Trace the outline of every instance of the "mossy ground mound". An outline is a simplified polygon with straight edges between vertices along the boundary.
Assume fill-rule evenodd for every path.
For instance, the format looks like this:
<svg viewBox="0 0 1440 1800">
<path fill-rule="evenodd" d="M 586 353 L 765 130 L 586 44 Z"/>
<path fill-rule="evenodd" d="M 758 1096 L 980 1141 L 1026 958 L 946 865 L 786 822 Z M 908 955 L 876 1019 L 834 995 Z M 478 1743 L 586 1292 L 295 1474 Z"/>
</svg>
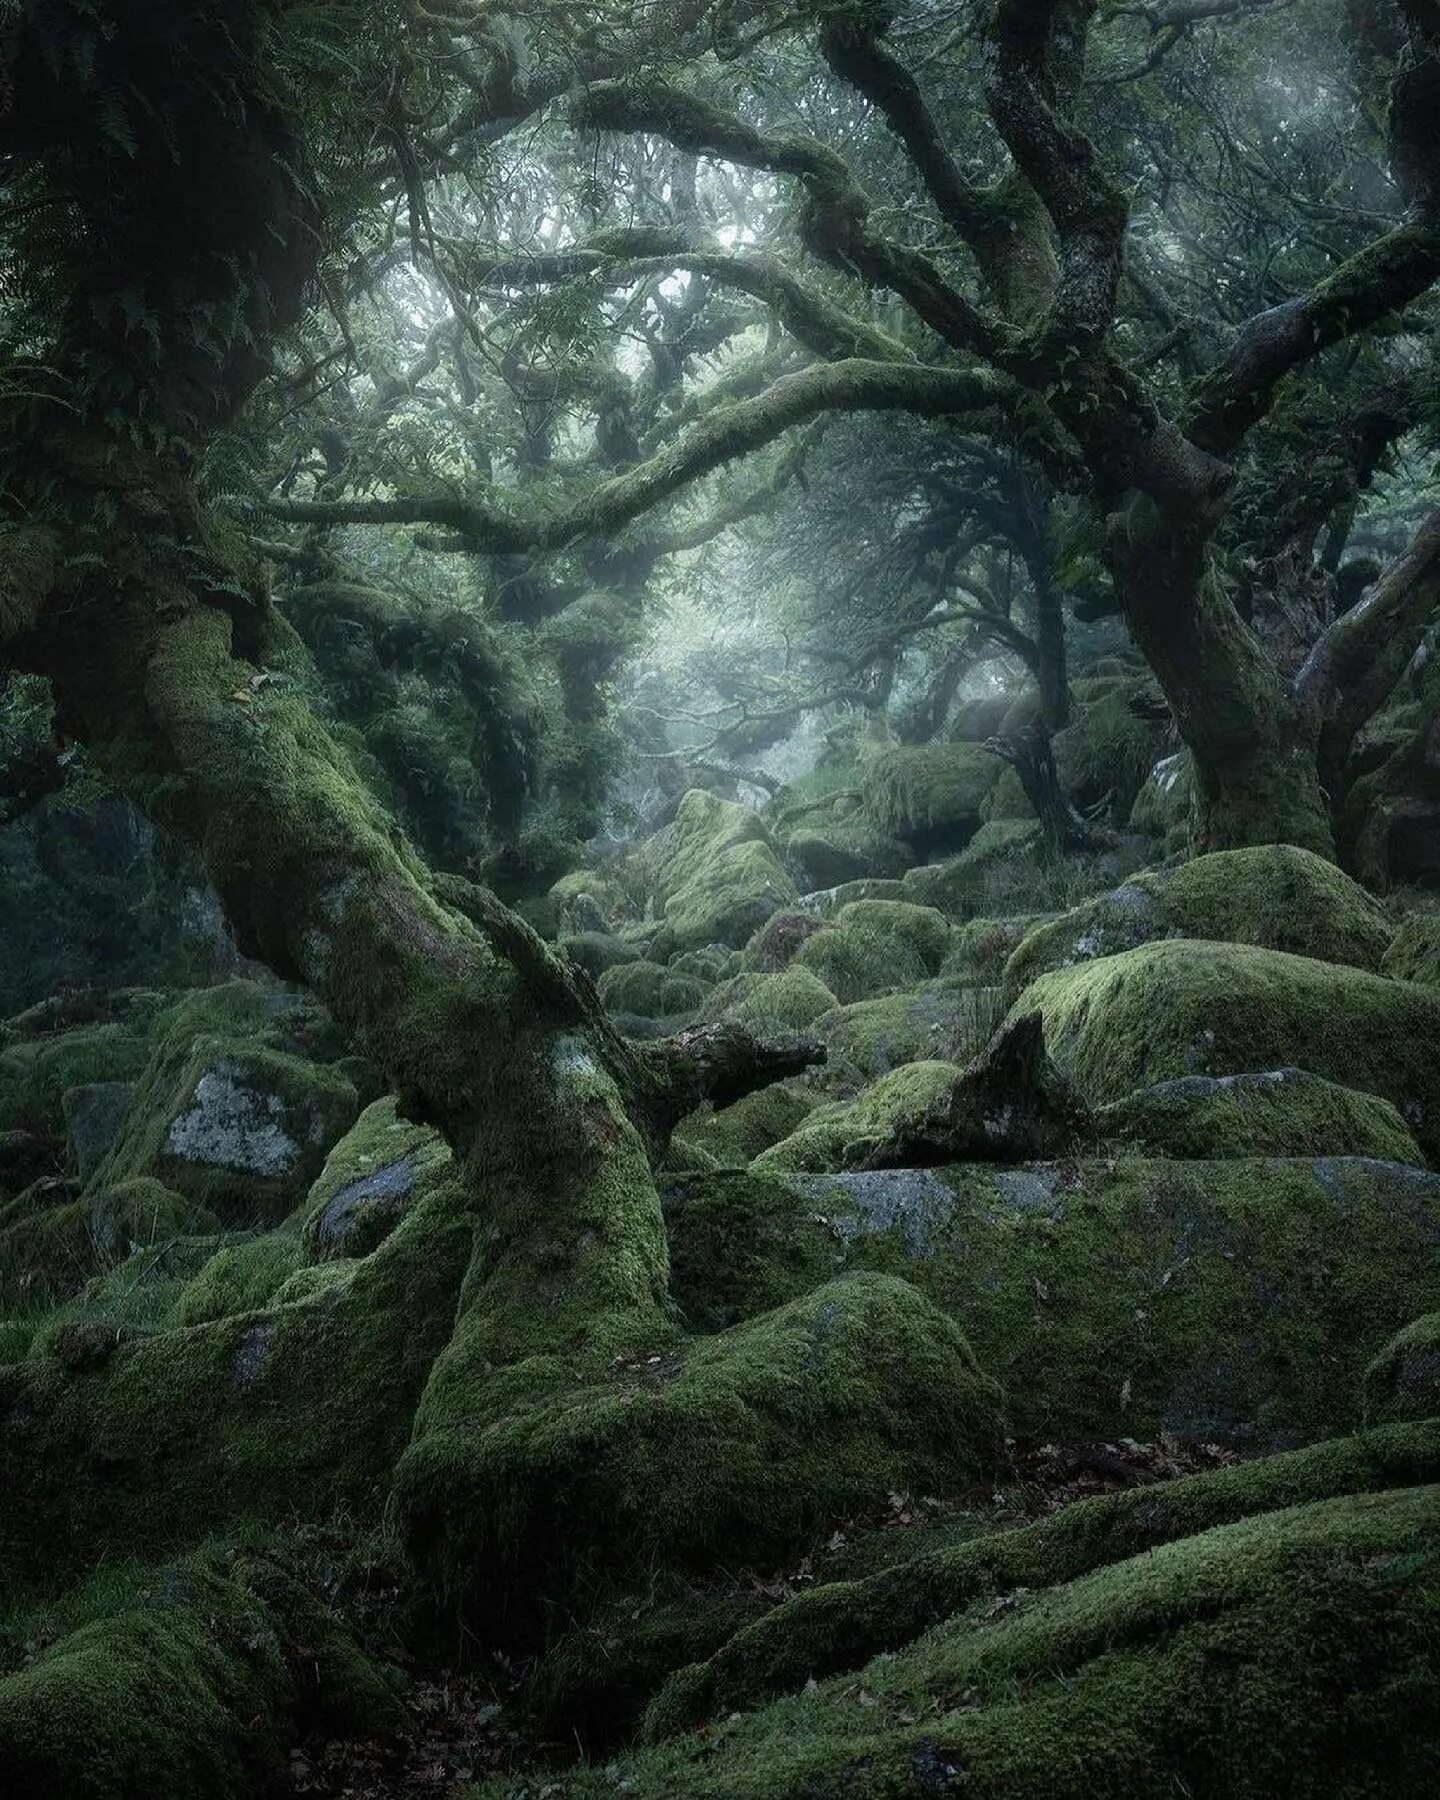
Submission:
<svg viewBox="0 0 1440 1800">
<path fill-rule="evenodd" d="M 1038 1523 L 925 1553 L 861 1580 L 833 1583 L 799 1594 L 744 1629 L 706 1662 L 679 1672 L 650 1708 L 648 1734 L 659 1739 L 837 1672 L 862 1668 L 875 1656 L 899 1650 L 950 1618 L 988 1619 L 1010 1610 L 997 1600 L 1032 1595 L 1110 1569 L 1135 1571 L 1160 1546 L 1198 1543 L 1237 1524 L 1252 1523 L 1251 1543 L 1265 1520 L 1283 1522 L 1310 1508 L 1382 1493 L 1431 1494 L 1440 1469 L 1440 1423 L 1387 1428 L 1187 1479 L 1166 1486 L 1081 1501 Z"/>
<path fill-rule="evenodd" d="M 1151 943 L 1128 952 L 1043 975 L 1023 991 L 1011 1015 L 1040 1012 L 1049 1051 L 1094 1104 L 1122 1099 L 1135 1089 L 1193 1074 L 1226 1075 L 1293 1066 L 1391 1100 L 1428 1156 L 1440 1155 L 1440 1074 L 1432 1049 L 1440 1037 L 1440 995 L 1413 983 L 1391 981 L 1363 970 L 1251 946 L 1177 940 Z"/>
<path fill-rule="evenodd" d="M 728 1019 L 744 1026 L 758 1036 L 780 1036 L 804 1031 L 836 1005 L 836 996 L 817 974 L 804 967 L 791 965 L 774 974 L 743 973 L 715 988 L 706 996 L 700 1014 L 706 1020 Z"/>
</svg>

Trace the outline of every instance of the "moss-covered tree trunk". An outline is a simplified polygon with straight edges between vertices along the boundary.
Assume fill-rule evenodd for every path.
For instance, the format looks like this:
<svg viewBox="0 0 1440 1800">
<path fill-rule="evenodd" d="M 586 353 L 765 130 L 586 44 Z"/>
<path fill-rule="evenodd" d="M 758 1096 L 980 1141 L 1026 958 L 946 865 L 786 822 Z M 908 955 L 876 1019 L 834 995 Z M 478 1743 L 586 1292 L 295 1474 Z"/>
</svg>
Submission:
<svg viewBox="0 0 1440 1800">
<path fill-rule="evenodd" d="M 1227 597 L 1215 587 L 1206 560 L 1208 533 L 1198 498 L 1193 512 L 1165 511 L 1142 498 L 1117 517 L 1111 528 L 1112 567 L 1132 635 L 1163 687 L 1196 769 L 1197 847 L 1208 850 L 1287 842 L 1334 856 L 1329 804 L 1320 784 L 1317 721 L 1264 651 Z"/>
</svg>

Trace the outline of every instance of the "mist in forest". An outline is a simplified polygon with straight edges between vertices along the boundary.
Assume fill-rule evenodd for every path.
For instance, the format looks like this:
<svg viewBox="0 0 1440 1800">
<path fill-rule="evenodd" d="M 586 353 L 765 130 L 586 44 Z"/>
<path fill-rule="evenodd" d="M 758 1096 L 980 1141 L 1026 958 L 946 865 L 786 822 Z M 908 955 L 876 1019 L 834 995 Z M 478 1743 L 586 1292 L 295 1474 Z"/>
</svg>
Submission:
<svg viewBox="0 0 1440 1800">
<path fill-rule="evenodd" d="M 25 1800 L 926 1800 L 1429 1800 L 1440 1776 L 1440 7 L 1408 0 L 0 0 L 0 1792 Z"/>
</svg>

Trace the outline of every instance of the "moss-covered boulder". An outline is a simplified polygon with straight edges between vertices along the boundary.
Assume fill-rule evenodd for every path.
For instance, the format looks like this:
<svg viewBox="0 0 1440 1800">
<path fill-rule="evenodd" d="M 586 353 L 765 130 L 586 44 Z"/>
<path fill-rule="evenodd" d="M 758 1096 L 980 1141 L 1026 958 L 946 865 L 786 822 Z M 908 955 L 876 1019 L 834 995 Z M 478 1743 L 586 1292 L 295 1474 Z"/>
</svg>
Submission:
<svg viewBox="0 0 1440 1800">
<path fill-rule="evenodd" d="M 56 1578 L 106 1558 L 169 1553 L 241 1518 L 270 1521 L 328 1517 L 339 1506 L 361 1523 L 378 1519 L 396 1458 L 409 1439 L 421 1388 L 450 1331 L 473 1240 L 473 1196 L 454 1180 L 436 1184 L 371 1254 L 353 1263 L 349 1280 L 284 1304 L 246 1302 L 246 1292 L 277 1291 L 305 1258 L 297 1233 L 273 1232 L 225 1245 L 219 1262 L 213 1241 L 199 1245 L 203 1261 L 172 1302 L 174 1284 L 152 1256 L 129 1260 L 74 1303 L 67 1329 L 89 1333 L 94 1352 L 82 1363 L 44 1333 L 24 1362 L 0 1366 L 0 1565 L 14 1576 Z M 115 1328 L 138 1294 L 144 1305 L 143 1329 Z M 238 1267 L 226 1252 L 248 1251 Z"/>
<path fill-rule="evenodd" d="M 672 842 L 659 867 L 656 896 L 663 922 L 661 935 L 665 954 L 718 942 L 739 947 L 775 912 L 795 901 L 798 890 L 782 863 L 767 829 L 757 812 L 700 790 L 693 790 L 683 798 L 674 821 Z"/>
<path fill-rule="evenodd" d="M 1100 1110 L 1099 1127 L 1149 1153 L 1196 1160 L 1248 1157 L 1358 1156 L 1401 1163 L 1424 1164 L 1424 1158 L 1396 1108 L 1388 1101 L 1294 1068 L 1218 1077 L 1191 1075 L 1143 1089 Z"/>
<path fill-rule="evenodd" d="M 960 855 L 908 871 L 903 883 L 906 897 L 918 904 L 933 907 L 953 916 L 970 916 L 978 911 L 1021 910 L 1033 905 L 1043 892 L 1044 868 L 1047 860 L 1037 824 L 1028 821 L 1005 819 L 983 824 Z"/>
<path fill-rule="evenodd" d="M 936 910 L 896 901 L 866 900 L 845 905 L 831 922 L 806 940 L 793 958 L 793 966 L 813 972 L 844 1005 L 898 988 L 908 988 L 938 973 L 949 943 L 949 922 Z"/>
<path fill-rule="evenodd" d="M 1088 811 L 1108 801 L 1111 814 L 1119 823 L 1126 820 L 1169 735 L 1168 723 L 1148 715 L 1148 710 L 1135 704 L 1154 689 L 1153 679 L 1147 674 L 1125 678 L 1082 679 L 1074 684 L 1075 705 L 1071 722 L 1054 735 L 1051 746 L 1062 791 L 1078 806 Z"/>
<path fill-rule="evenodd" d="M 763 1167 L 796 1171 L 822 1171 L 855 1167 L 900 1127 L 917 1123 L 958 1078 L 961 1070 L 947 1062 L 914 1062 L 891 1072 L 863 1091 L 855 1100 L 824 1105 L 811 1112 L 795 1133 L 763 1152 L 756 1161 Z"/>
<path fill-rule="evenodd" d="M 1417 982 L 1440 989 L 1440 913 L 1413 915 L 1404 922 L 1386 953 L 1381 964 L 1381 972 L 1394 979 Z"/>
<path fill-rule="evenodd" d="M 861 789 L 865 810 L 877 830 L 902 840 L 924 856 L 961 848 L 980 826 L 983 803 L 1000 774 L 1001 762 L 972 743 L 955 742 L 915 746 L 891 746 L 874 753 L 862 764 Z"/>
<path fill-rule="evenodd" d="M 705 1020 L 729 1019 L 743 1025 L 757 1036 L 803 1032 L 822 1015 L 835 1009 L 836 996 L 824 982 L 807 968 L 791 964 L 776 974 L 744 973 L 708 992 L 700 1013 Z"/>
<path fill-rule="evenodd" d="M 152 1045 L 149 1037 L 122 1023 L 101 1023 L 15 1041 L 0 1050 L 0 1130 L 24 1130 L 63 1139 L 66 1129 L 64 1095 L 72 1090 L 101 1083 L 130 1082 L 139 1076 L 150 1060 Z"/>
<path fill-rule="evenodd" d="M 1041 976 L 1020 995 L 1012 1014 L 1040 1012 L 1050 1053 L 1095 1105 L 1121 1099 L 1135 1089 L 1192 1074 L 1223 1075 L 1294 1066 L 1392 1101 L 1428 1156 L 1440 1155 L 1440 1072 L 1432 1048 L 1440 1038 L 1440 994 L 1416 984 L 1392 981 L 1359 969 L 1251 946 L 1177 940 L 1160 942 Z"/>
<path fill-rule="evenodd" d="M 597 984 L 601 999 L 612 1014 L 642 1018 L 665 1018 L 692 1013 L 703 1003 L 710 991 L 709 984 L 694 976 L 677 973 L 669 967 L 646 960 L 637 960 L 612 966 L 602 974 Z"/>
<path fill-rule="evenodd" d="M 23 1667 L 0 1671 L 0 1765 L 8 1790 L 29 1800 L 131 1800 L 142 1794 L 169 1800 L 245 1800 L 278 1787 L 287 1773 L 291 1746 L 305 1729 L 379 1737 L 398 1732 L 403 1719 L 395 1685 L 365 1656 L 335 1614 L 286 1565 L 252 1547 L 213 1545 L 161 1569 L 112 1572 L 43 1612 L 31 1609 L 49 1640 Z"/>
<path fill-rule="evenodd" d="M 806 827 L 792 832 L 785 844 L 784 858 L 801 892 L 824 890 L 858 879 L 883 878 L 901 872 L 909 860 L 902 846 L 869 829 L 861 830 L 838 822 L 825 828 Z"/>
<path fill-rule="evenodd" d="M 953 926 L 950 944 L 941 972 L 945 977 L 987 986 L 1000 984 L 1005 964 L 1024 939 L 1039 925 L 1048 921 L 1054 915 L 1029 913 L 1000 918 L 973 918 Z"/>
<path fill-rule="evenodd" d="M 560 1600 L 578 1580 L 633 1572 L 640 1563 L 695 1569 L 710 1566 L 742 1546 L 748 1560 L 782 1555 L 826 1521 L 873 1503 L 894 1487 L 928 1492 L 953 1488 L 994 1465 L 1002 1439 L 996 1392 L 978 1371 L 959 1331 L 906 1282 L 877 1274 L 847 1275 L 717 1336 L 692 1339 L 617 1361 L 603 1378 L 537 1398 L 516 1394 L 502 1416 L 469 1428 L 421 1434 L 404 1459 L 401 1489 L 407 1525 L 452 1593 L 465 1596 L 467 1618 L 505 1636 L 536 1633 L 535 1593 Z"/>
<path fill-rule="evenodd" d="M 319 1173 L 329 1150 L 356 1118 L 359 1103 L 354 1084 L 341 1072 L 292 1054 L 254 1044 L 201 1037 L 189 1043 L 174 1041 L 163 1047 L 147 1072 L 118 1143 L 96 1171 L 95 1182 L 105 1184 L 139 1175 L 150 1175 L 237 1225 L 284 1218 L 302 1198 Z"/>
<path fill-rule="evenodd" d="M 764 973 L 776 973 L 786 968 L 806 940 L 822 927 L 822 919 L 817 912 L 797 908 L 777 913 L 753 935 L 745 947 L 744 954 L 746 966 Z"/>
<path fill-rule="evenodd" d="M 696 1155 L 694 1161 L 701 1167 L 743 1168 L 763 1151 L 793 1134 L 820 1103 L 816 1095 L 794 1084 L 779 1084 L 759 1091 L 718 1111 L 708 1110 L 685 1121 L 674 1141 Z"/>
<path fill-rule="evenodd" d="M 310 1256 L 318 1261 L 368 1255 L 395 1227 L 402 1217 L 453 1171 L 453 1155 L 438 1132 L 400 1116 L 394 1096 L 388 1096 L 370 1105 L 330 1153 L 294 1225 Z"/>
<path fill-rule="evenodd" d="M 867 1079 L 877 1078 L 903 1066 L 923 1060 L 948 1062 L 961 1060 L 960 1049 L 971 1041 L 970 1022 L 976 1011 L 974 995 L 956 987 L 938 982 L 840 1007 L 823 1015 L 814 1023 L 813 1034 L 827 1046 L 832 1075 L 842 1080 L 852 1073 Z"/>
<path fill-rule="evenodd" d="M 1017 947 L 1005 970 L 1005 987 L 1012 997 L 1043 972 L 1132 949 L 1143 943 L 1173 937 L 1253 944 L 1368 969 L 1378 969 L 1391 943 L 1395 929 L 1380 905 L 1337 867 L 1307 850 L 1283 844 L 1212 853 L 1171 869 L 1138 872 L 1117 889 L 1090 899 L 1058 918 L 1039 925 Z"/>
<path fill-rule="evenodd" d="M 577 869 L 559 878 L 552 886 L 547 897 L 560 932 L 608 932 L 627 912 L 625 891 L 612 876 L 596 869 Z"/>
<path fill-rule="evenodd" d="M 689 1177 L 666 1192 L 675 1296 L 695 1318 L 739 1318 L 782 1302 L 844 1268 L 867 1267 L 902 1274 L 957 1320 L 983 1367 L 1003 1383 L 1018 1436 L 1064 1443 L 1162 1432 L 1254 1448 L 1283 1446 L 1354 1426 L 1362 1371 L 1396 1331 L 1440 1303 L 1440 1176 L 1417 1168 L 1353 1158 L 1189 1162 L 1117 1157 L 1072 1164 L 815 1174 L 785 1172 L 767 1152 L 746 1173 Z"/>
</svg>

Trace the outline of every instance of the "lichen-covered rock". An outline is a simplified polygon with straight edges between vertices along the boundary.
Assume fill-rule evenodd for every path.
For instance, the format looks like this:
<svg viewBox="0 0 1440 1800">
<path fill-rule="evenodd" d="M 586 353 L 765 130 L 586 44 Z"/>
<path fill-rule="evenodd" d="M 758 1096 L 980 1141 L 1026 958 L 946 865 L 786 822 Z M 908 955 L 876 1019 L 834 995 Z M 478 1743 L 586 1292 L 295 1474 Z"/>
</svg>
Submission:
<svg viewBox="0 0 1440 1800">
<path fill-rule="evenodd" d="M 1440 988 L 1440 913 L 1411 915 L 1402 925 L 1381 963 L 1381 972 L 1394 979 L 1418 982 L 1428 986 Z"/>
<path fill-rule="evenodd" d="M 1004 1384 L 1017 1436 L 1066 1443 L 1161 1432 L 1252 1447 L 1281 1447 L 1354 1425 L 1362 1370 L 1398 1328 L 1440 1303 L 1440 1175 L 1412 1167 L 1348 1158 L 1198 1162 L 1111 1158 L 1079 1163 L 818 1174 L 785 1173 L 769 1153 L 744 1173 L 716 1173 L 678 1181 L 665 1195 L 675 1294 L 690 1317 L 734 1319 L 780 1303 L 842 1268 L 869 1267 L 902 1274 L 958 1321 L 982 1366 Z"/>
<path fill-rule="evenodd" d="M 1174 940 L 1150 943 L 1132 951 L 1044 974 L 1023 991 L 1011 1014 L 1041 1012 L 1049 1052 L 1094 1105 L 1121 1099 L 1135 1089 L 1192 1074 L 1223 1075 L 1291 1065 L 1391 1100 L 1428 1156 L 1440 1155 L 1440 1072 L 1432 1048 L 1440 1038 L 1440 995 L 1417 984 L 1392 981 L 1363 970 L 1247 945 Z"/>
<path fill-rule="evenodd" d="M 61 1601 L 45 1624 L 50 1640 L 22 1667 L 0 1678 L 0 1765 L 8 1790 L 29 1800 L 127 1800 L 143 1794 L 174 1800 L 246 1800 L 279 1784 L 286 1774 L 291 1744 L 305 1728 L 380 1737 L 397 1732 L 403 1721 L 395 1687 L 365 1658 L 333 1612 L 280 1563 L 251 1548 L 213 1545 L 159 1570 L 126 1570 Z"/>
<path fill-rule="evenodd" d="M 1143 1152 L 1193 1160 L 1259 1156 L 1361 1156 L 1390 1162 L 1424 1164 L 1424 1158 L 1396 1108 L 1388 1101 L 1294 1068 L 1218 1077 L 1191 1076 L 1157 1084 L 1103 1108 L 1097 1119 L 1102 1131 L 1129 1141 Z"/>
<path fill-rule="evenodd" d="M 861 799 L 877 830 L 904 841 L 923 854 L 960 849 L 980 826 L 983 803 L 1000 774 L 1001 762 L 972 743 L 955 742 L 913 746 L 891 746 L 874 753 L 862 766 Z"/>
<path fill-rule="evenodd" d="M 757 1036 L 804 1032 L 818 1017 L 835 1009 L 836 995 L 809 969 L 792 964 L 776 974 L 743 973 L 709 992 L 700 1011 L 704 1020 L 728 1019 L 743 1025 Z"/>
<path fill-rule="evenodd" d="M 757 1157 L 758 1166 L 790 1171 L 821 1171 L 854 1168 L 901 1126 L 918 1123 L 932 1105 L 953 1085 L 961 1070 L 948 1062 L 915 1062 L 891 1072 L 863 1091 L 855 1100 L 824 1105 L 811 1112 L 796 1132 Z"/>
<path fill-rule="evenodd" d="M 1373 1419 L 1433 1420 L 1440 1417 L 1440 1310 L 1411 1321 L 1384 1347 L 1365 1371 L 1365 1394 L 1367 1415 Z"/>
<path fill-rule="evenodd" d="M 680 1671 L 650 1707 L 646 1735 L 657 1740 L 781 1693 L 814 1686 L 816 1678 L 863 1667 L 873 1657 L 894 1653 L 949 1618 L 966 1618 L 982 1632 L 988 1620 L 1011 1615 L 1017 1603 L 1103 1570 L 1142 1574 L 1148 1558 L 1163 1546 L 1203 1548 L 1243 1521 L 1253 1526 L 1242 1541 L 1258 1546 L 1273 1523 L 1284 1536 L 1298 1516 L 1318 1505 L 1399 1493 L 1426 1503 L 1440 1474 L 1440 1425 L 1392 1427 L 1166 1484 L 1078 1502 L 1037 1523 L 910 1557 L 868 1578 L 808 1588 L 743 1628 L 706 1662 Z M 1128 1619 L 1127 1608 L 1117 1603 L 1112 1620 Z M 1123 1790 L 1145 1795 L 1144 1784 Z M 1355 1793 L 1391 1791 L 1357 1787 Z M 1041 1786 L 1023 1792 L 1054 1792 Z"/>
<path fill-rule="evenodd" d="M 1339 869 L 1310 851 L 1284 844 L 1212 853 L 1174 868 L 1139 872 L 1115 890 L 1088 900 L 1060 917 L 1037 926 L 1017 948 L 1005 970 L 1005 987 L 1012 997 L 1043 972 L 1133 949 L 1143 943 L 1171 937 L 1253 944 L 1368 969 L 1378 969 L 1394 935 L 1394 927 L 1378 903 Z"/>
<path fill-rule="evenodd" d="M 694 976 L 677 973 L 669 967 L 646 960 L 638 960 L 612 966 L 602 974 L 597 984 L 600 997 L 612 1015 L 644 1018 L 668 1018 L 694 1012 L 711 992 L 710 985 Z"/>
<path fill-rule="evenodd" d="M 846 1276 L 718 1336 L 686 1340 L 617 1361 L 603 1378 L 548 1394 L 514 1394 L 501 1417 L 419 1435 L 402 1463 L 400 1494 L 408 1531 L 476 1625 L 506 1636 L 535 1633 L 534 1595 L 563 1600 L 577 1579 L 632 1572 L 637 1564 L 703 1568 L 742 1545 L 748 1559 L 782 1555 L 825 1521 L 870 1504 L 893 1488 L 926 1492 L 954 1487 L 995 1464 L 1001 1431 L 996 1392 L 978 1371 L 958 1330 L 903 1280 L 869 1274 Z"/>
<path fill-rule="evenodd" d="M 694 789 L 681 802 L 673 827 L 673 842 L 658 871 L 657 898 L 662 914 L 664 949 L 669 953 L 719 942 L 739 947 L 773 914 L 797 898 L 796 886 L 781 862 L 763 820 L 750 809 Z"/>
<path fill-rule="evenodd" d="M 231 1222 L 242 1224 L 283 1218 L 296 1206 L 319 1173 L 328 1152 L 356 1118 L 359 1097 L 349 1079 L 329 1067 L 256 1044 L 202 1037 L 162 1047 L 146 1074 L 119 1141 L 97 1170 L 95 1180 L 104 1184 L 137 1175 L 151 1175 Z"/>
<path fill-rule="evenodd" d="M 454 1156 L 437 1131 L 399 1116 L 395 1098 L 389 1095 L 368 1107 L 332 1151 L 307 1197 L 296 1227 L 310 1255 L 319 1261 L 367 1256 L 436 1184 L 451 1177 Z"/>
</svg>

